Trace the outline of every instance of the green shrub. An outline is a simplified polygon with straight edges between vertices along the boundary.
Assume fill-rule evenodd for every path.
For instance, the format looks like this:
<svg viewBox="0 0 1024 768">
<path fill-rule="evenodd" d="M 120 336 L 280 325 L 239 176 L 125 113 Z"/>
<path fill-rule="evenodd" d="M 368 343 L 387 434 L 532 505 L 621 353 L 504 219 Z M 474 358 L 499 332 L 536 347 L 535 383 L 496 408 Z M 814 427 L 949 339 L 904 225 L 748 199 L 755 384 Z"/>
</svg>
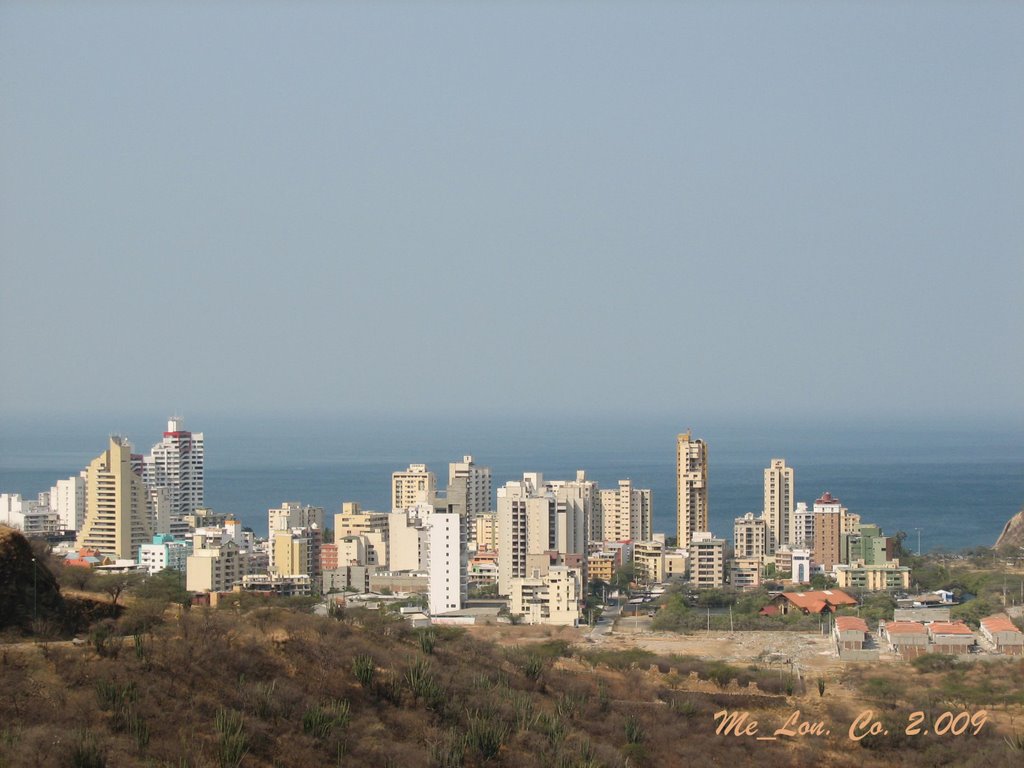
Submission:
<svg viewBox="0 0 1024 768">
<path fill-rule="evenodd" d="M 406 683 L 414 698 L 424 701 L 430 709 L 439 705 L 443 699 L 443 692 L 440 685 L 437 681 L 429 664 L 426 660 L 421 659 L 413 663 L 407 670 L 404 677 Z"/>
<path fill-rule="evenodd" d="M 928 653 L 912 660 L 912 664 L 919 672 L 924 673 L 953 670 L 958 667 L 959 663 L 956 657 L 952 655 L 935 653 Z"/>
<path fill-rule="evenodd" d="M 268 719 L 276 715 L 277 707 L 275 694 L 277 681 L 273 679 L 269 682 L 257 681 L 250 686 L 244 686 L 244 678 L 240 683 L 244 705 L 247 711 L 262 719 Z"/>
<path fill-rule="evenodd" d="M 431 745 L 431 757 L 434 764 L 437 768 L 463 768 L 468 737 L 454 729 L 449 729 L 441 739 Z"/>
<path fill-rule="evenodd" d="M 364 688 L 368 688 L 372 685 L 376 668 L 375 662 L 373 658 L 367 655 L 358 655 L 353 658 L 352 665 L 353 674 L 357 680 Z"/>
<path fill-rule="evenodd" d="M 99 745 L 91 732 L 83 730 L 77 734 L 69 756 L 71 768 L 106 768 L 106 753 Z"/>
<path fill-rule="evenodd" d="M 98 701 L 101 710 L 115 711 L 137 700 L 137 691 L 135 683 L 131 681 L 121 685 L 107 679 L 97 680 L 95 687 Z"/>
<path fill-rule="evenodd" d="M 319 740 L 325 740 L 335 728 L 343 728 L 348 724 L 350 717 L 350 703 L 346 700 L 332 700 L 322 705 L 314 705 L 308 708 L 303 717 L 303 731 Z"/>
<path fill-rule="evenodd" d="M 432 655 L 437 639 L 437 634 L 431 630 L 421 630 L 418 634 L 419 642 L 422 652 L 426 655 Z"/>
<path fill-rule="evenodd" d="M 626 738 L 628 744 L 639 744 L 643 742 L 645 737 L 645 732 L 635 716 L 629 715 L 626 719 L 624 727 Z"/>
<path fill-rule="evenodd" d="M 476 711 L 468 713 L 468 725 L 466 734 L 467 744 L 476 750 L 484 762 L 489 761 L 498 755 L 502 745 L 509 734 L 509 727 L 506 723 L 499 721 L 493 713 Z"/>
<path fill-rule="evenodd" d="M 220 707 L 216 713 L 215 722 L 215 728 L 219 735 L 217 756 L 219 765 L 223 768 L 237 768 L 248 751 L 248 739 L 243 728 L 243 720 L 240 713 Z"/>
</svg>

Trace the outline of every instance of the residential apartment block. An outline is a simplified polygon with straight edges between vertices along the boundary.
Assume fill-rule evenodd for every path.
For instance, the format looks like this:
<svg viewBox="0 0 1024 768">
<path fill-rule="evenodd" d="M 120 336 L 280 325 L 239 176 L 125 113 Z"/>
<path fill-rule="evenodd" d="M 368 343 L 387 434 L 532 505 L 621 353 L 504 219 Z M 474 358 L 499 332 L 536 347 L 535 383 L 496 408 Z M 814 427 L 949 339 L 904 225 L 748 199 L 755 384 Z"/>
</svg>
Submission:
<svg viewBox="0 0 1024 768">
<path fill-rule="evenodd" d="M 325 523 L 325 511 L 323 507 L 304 505 L 297 501 L 283 503 L 281 507 L 268 510 L 268 530 L 271 534 L 275 531 L 315 527 L 323 531 Z"/>
<path fill-rule="evenodd" d="M 755 518 L 753 513 L 747 513 L 742 517 L 734 519 L 734 556 L 738 558 L 755 558 L 762 560 L 767 553 L 767 547 L 769 536 L 767 521 L 762 517 Z"/>
<path fill-rule="evenodd" d="M 461 479 L 465 481 L 466 496 L 464 512 L 471 524 L 480 516 L 492 511 L 492 475 L 490 467 L 483 467 L 475 464 L 472 455 L 465 455 L 461 462 L 453 462 L 449 464 L 449 486 L 456 486 Z"/>
<path fill-rule="evenodd" d="M 729 581 L 732 587 L 738 589 L 755 589 L 761 585 L 762 562 L 760 557 L 737 557 L 730 561 L 729 576 Z"/>
<path fill-rule="evenodd" d="M 406 509 L 418 503 L 431 502 L 437 491 L 436 478 L 433 472 L 429 472 L 425 464 L 410 464 L 407 470 L 392 473 L 392 511 Z"/>
<path fill-rule="evenodd" d="M 652 538 L 652 510 L 650 489 L 634 488 L 630 479 L 618 481 L 618 488 L 600 490 L 599 495 L 600 504 L 599 511 L 601 527 L 600 535 L 597 540 L 608 541 L 648 540 Z"/>
<path fill-rule="evenodd" d="M 117 559 L 135 560 L 140 546 L 151 541 L 153 534 L 148 491 L 141 477 L 132 470 L 131 444 L 123 437 L 111 436 L 107 450 L 91 462 L 85 471 L 85 518 L 77 540 L 77 547 L 93 549 Z"/>
<path fill-rule="evenodd" d="M 156 534 L 150 543 L 140 545 L 138 557 L 138 561 L 151 575 L 164 570 L 185 571 L 188 557 L 192 550 L 192 543 L 178 539 L 166 534 Z"/>
<path fill-rule="evenodd" d="M 694 533 L 708 530 L 708 494 L 707 475 L 708 466 L 707 446 L 703 440 L 691 438 L 690 431 L 677 436 L 677 544 L 681 547 L 688 547 Z"/>
<path fill-rule="evenodd" d="M 763 514 L 767 527 L 766 554 L 773 554 L 779 546 L 790 543 L 791 524 L 791 515 L 794 509 L 794 468 L 787 467 L 784 459 L 772 459 L 768 468 L 764 469 L 764 501 Z"/>
<path fill-rule="evenodd" d="M 716 538 L 708 531 L 695 531 L 692 536 L 689 548 L 689 563 L 691 578 L 691 582 L 696 589 L 713 589 L 723 587 L 725 582 L 725 540 Z"/>
<path fill-rule="evenodd" d="M 840 564 L 835 566 L 834 572 L 838 588 L 852 588 L 870 591 L 903 591 L 909 589 L 910 585 L 911 575 L 909 567 L 899 565 L 898 561 L 868 564 L 861 559 L 848 565 Z"/>
<path fill-rule="evenodd" d="M 135 458 L 136 462 L 141 458 L 142 478 L 149 489 L 167 488 L 168 493 L 168 519 L 184 515 L 204 506 L 204 438 L 202 433 L 193 433 L 183 429 L 184 421 L 179 417 L 172 417 L 168 421 L 162 440 L 153 446 L 149 455 Z"/>
<path fill-rule="evenodd" d="M 842 535 L 853 531 L 860 521 L 859 516 L 850 514 L 848 510 L 841 505 L 840 500 L 826 490 L 823 495 L 815 501 L 813 513 L 814 523 L 814 536 L 812 554 L 812 559 L 815 565 L 826 572 L 831 571 L 835 565 L 842 562 Z"/>
<path fill-rule="evenodd" d="M 566 566 L 550 566 L 544 574 L 537 572 L 527 577 L 512 578 L 510 590 L 510 613 L 523 617 L 524 622 L 528 624 L 542 624 L 566 626 L 577 626 L 579 619 L 579 604 L 581 597 L 581 579 L 580 570 Z"/>
<path fill-rule="evenodd" d="M 58 516 L 60 528 L 65 531 L 79 531 L 84 523 L 85 515 L 85 483 L 84 472 L 66 479 L 57 481 L 50 491 L 50 508 Z"/>
<path fill-rule="evenodd" d="M 497 512 L 498 518 L 499 594 L 509 596 L 512 578 L 524 578 L 527 574 L 527 555 L 554 552 L 564 555 L 577 555 L 581 560 L 586 556 L 587 543 L 586 539 L 588 504 L 592 502 L 594 493 L 580 472 L 575 482 L 558 481 L 546 484 L 541 473 L 524 473 L 523 480 L 510 482 L 498 489 Z"/>
<path fill-rule="evenodd" d="M 229 591 L 237 584 L 241 584 L 243 577 L 249 573 L 247 557 L 233 541 L 228 541 L 218 547 L 207 548 L 204 541 L 197 541 L 195 551 L 187 558 L 186 575 L 186 590 L 193 592 L 222 592 Z"/>
</svg>

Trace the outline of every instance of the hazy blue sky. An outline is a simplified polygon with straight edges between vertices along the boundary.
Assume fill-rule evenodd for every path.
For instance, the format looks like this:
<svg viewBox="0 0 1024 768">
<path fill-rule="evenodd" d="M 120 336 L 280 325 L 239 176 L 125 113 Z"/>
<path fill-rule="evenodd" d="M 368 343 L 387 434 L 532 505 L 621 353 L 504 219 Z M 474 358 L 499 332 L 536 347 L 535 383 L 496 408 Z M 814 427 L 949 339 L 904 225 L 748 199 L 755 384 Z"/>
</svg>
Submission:
<svg viewBox="0 0 1024 768">
<path fill-rule="evenodd" d="M 5 411 L 134 410 L 177 411 L 459 409 L 654 411 L 683 414 L 695 425 L 705 413 L 881 414 L 918 417 L 1024 416 L 1024 3 L 287 3 L 2 3 L 0 14 L 0 403 Z"/>
</svg>

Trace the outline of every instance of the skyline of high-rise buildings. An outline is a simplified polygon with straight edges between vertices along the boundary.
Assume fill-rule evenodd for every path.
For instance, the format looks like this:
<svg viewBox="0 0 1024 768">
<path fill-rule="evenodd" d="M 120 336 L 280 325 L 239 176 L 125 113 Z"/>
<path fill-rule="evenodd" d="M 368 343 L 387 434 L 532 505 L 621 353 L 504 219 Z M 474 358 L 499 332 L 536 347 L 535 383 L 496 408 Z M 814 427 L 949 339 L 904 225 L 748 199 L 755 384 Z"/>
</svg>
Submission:
<svg viewBox="0 0 1024 768">
<path fill-rule="evenodd" d="M 388 512 L 363 511 L 357 502 L 343 502 L 341 513 L 332 516 L 334 541 L 327 537 L 325 508 L 287 501 L 267 510 L 268 539 L 259 540 L 233 516 L 190 506 L 201 495 L 204 436 L 183 431 L 180 418 L 172 416 L 166 433 L 147 458 L 133 453 L 127 438 L 113 437 L 106 453 L 95 459 L 79 477 L 86 515 L 76 544 L 117 560 L 120 568 L 136 561 L 149 571 L 162 567 L 197 569 L 187 580 L 196 589 L 220 589 L 242 580 L 242 588 L 308 595 L 321 582 L 345 589 L 423 589 L 432 613 L 462 609 L 470 579 L 470 553 L 474 553 L 473 583 L 493 583 L 499 596 L 546 601 L 556 597 L 550 590 L 572 583 L 571 590 L 581 590 L 590 579 L 590 566 L 605 574 L 609 564 L 634 565 L 636 578 L 646 583 L 687 574 L 696 588 L 756 588 L 767 575 L 767 565 L 827 574 L 845 567 L 844 576 L 859 583 L 903 583 L 907 570 L 892 558 L 892 541 L 873 528 L 861 529 L 859 515 L 851 513 L 826 491 L 810 510 L 794 502 L 794 470 L 781 458 L 772 458 L 764 472 L 763 507 L 758 517 L 752 511 L 734 520 L 731 557 L 727 540 L 708 530 L 708 445 L 689 431 L 676 435 L 678 544 L 653 530 L 651 489 L 637 488 L 628 477 L 603 490 L 580 469 L 572 480 L 548 479 L 540 472 L 529 472 L 499 488 L 492 512 L 490 467 L 477 466 L 471 454 L 449 463 L 448 486 L 440 491 L 427 464 L 415 463 L 391 474 L 391 491 L 399 507 Z M 73 476 L 21 512 L 20 497 L 2 496 L 5 519 L 73 516 L 77 482 Z M 546 622 L 562 611 L 551 604 L 539 614 Z M 166 536 L 170 518 L 180 523 L 176 536 Z M 54 501 L 66 509 L 57 514 Z"/>
</svg>

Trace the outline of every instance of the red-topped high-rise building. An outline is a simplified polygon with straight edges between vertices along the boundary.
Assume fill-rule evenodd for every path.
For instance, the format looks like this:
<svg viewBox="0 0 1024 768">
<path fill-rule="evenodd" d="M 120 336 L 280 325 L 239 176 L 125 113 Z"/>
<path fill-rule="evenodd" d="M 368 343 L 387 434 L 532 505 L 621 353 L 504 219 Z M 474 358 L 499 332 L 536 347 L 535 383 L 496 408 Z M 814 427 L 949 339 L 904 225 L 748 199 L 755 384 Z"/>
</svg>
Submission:
<svg viewBox="0 0 1024 768">
<path fill-rule="evenodd" d="M 166 488 L 169 499 L 169 515 L 179 517 L 204 507 L 204 439 L 202 433 L 193 433 L 183 429 L 183 420 L 176 416 L 170 418 L 161 441 L 154 445 L 149 455 L 143 457 L 142 476 L 147 486 L 152 489 Z"/>
</svg>

